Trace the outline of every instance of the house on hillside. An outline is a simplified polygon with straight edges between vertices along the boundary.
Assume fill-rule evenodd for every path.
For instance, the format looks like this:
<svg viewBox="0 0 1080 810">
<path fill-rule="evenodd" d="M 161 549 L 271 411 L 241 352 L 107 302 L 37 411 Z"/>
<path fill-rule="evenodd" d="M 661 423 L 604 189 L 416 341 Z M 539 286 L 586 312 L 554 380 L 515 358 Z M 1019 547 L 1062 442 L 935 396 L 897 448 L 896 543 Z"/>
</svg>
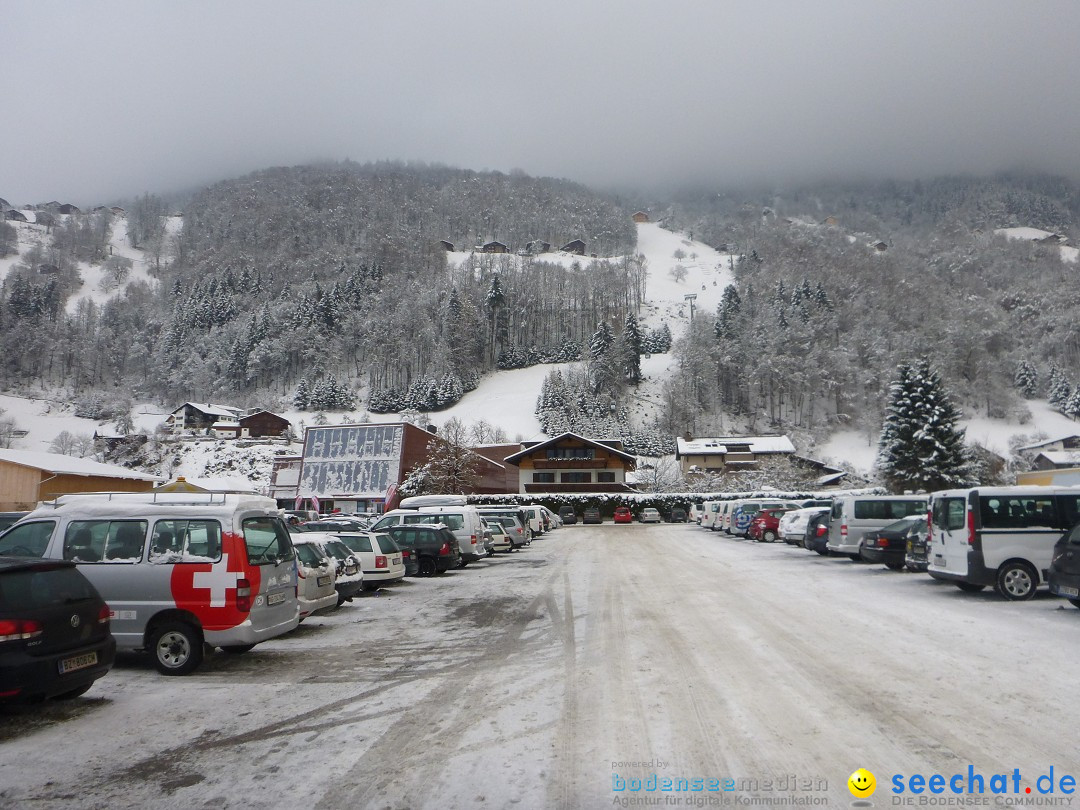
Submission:
<svg viewBox="0 0 1080 810">
<path fill-rule="evenodd" d="M 278 414 L 264 410 L 257 410 L 239 418 L 240 436 L 246 438 L 281 437 L 291 429 L 291 422 Z"/>
<path fill-rule="evenodd" d="M 1053 451 L 1080 450 L 1080 434 L 1064 434 L 1054 438 L 1048 439 L 1042 441 L 1017 448 L 1017 452 L 1034 452 Z"/>
<path fill-rule="evenodd" d="M 439 240 L 439 244 L 445 251 L 450 252 L 454 252 L 455 248 L 454 244 L 447 240 Z"/>
<path fill-rule="evenodd" d="M 4 220 L 23 222 L 28 222 L 28 220 L 24 213 L 16 209 L 9 209 L 4 211 L 3 216 Z"/>
<path fill-rule="evenodd" d="M 138 472 L 126 468 L 60 454 L 18 450 L 0 449 L 0 510 L 21 511 L 34 508 L 38 502 L 66 494 L 92 492 L 148 492 L 165 478 Z"/>
<path fill-rule="evenodd" d="M 684 476 L 693 468 L 699 471 L 721 473 L 742 469 L 754 469 L 764 457 L 795 456 L 795 447 L 786 435 L 770 435 L 766 436 L 752 436 L 701 438 L 696 439 L 678 438 L 676 442 L 676 456 Z"/>
<path fill-rule="evenodd" d="M 634 223 L 648 223 L 650 220 L 649 216 L 646 212 L 642 211 L 637 211 L 632 215 L 632 219 Z"/>
<path fill-rule="evenodd" d="M 506 244 L 496 241 L 491 241 L 484 244 L 480 250 L 484 253 L 492 253 L 503 254 L 508 252 L 508 247 Z"/>
<path fill-rule="evenodd" d="M 551 248 L 551 244 L 548 242 L 540 240 L 534 240 L 526 243 L 524 249 L 524 255 L 538 255 L 544 253 L 550 252 Z"/>
<path fill-rule="evenodd" d="M 109 209 L 112 214 L 117 215 L 126 215 L 126 210 L 118 206 L 114 206 Z"/>
<path fill-rule="evenodd" d="M 218 424 L 235 424 L 239 428 L 240 409 L 231 406 L 202 403 L 186 402 L 171 413 L 165 420 L 166 425 L 175 433 L 208 431 Z"/>
<path fill-rule="evenodd" d="M 504 458 L 504 463 L 518 468 L 519 493 L 608 493 L 634 491 L 627 483 L 627 473 L 636 470 L 636 457 L 622 450 L 622 443 L 617 440 L 593 440 L 568 432 L 543 442 L 524 442 L 521 450 Z"/>
<path fill-rule="evenodd" d="M 586 251 L 586 243 L 578 238 L 564 245 L 561 249 L 562 252 L 585 256 Z"/>
<path fill-rule="evenodd" d="M 63 214 L 78 214 L 82 211 L 76 206 L 72 204 L 60 204 L 57 209 L 58 213 Z"/>
</svg>

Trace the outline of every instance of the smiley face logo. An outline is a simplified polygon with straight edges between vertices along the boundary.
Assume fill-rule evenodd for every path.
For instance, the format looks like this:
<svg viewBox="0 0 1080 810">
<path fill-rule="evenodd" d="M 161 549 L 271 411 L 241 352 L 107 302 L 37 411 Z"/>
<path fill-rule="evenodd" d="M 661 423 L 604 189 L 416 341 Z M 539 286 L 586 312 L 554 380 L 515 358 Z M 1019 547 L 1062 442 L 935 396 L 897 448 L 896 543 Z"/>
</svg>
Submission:
<svg viewBox="0 0 1080 810">
<path fill-rule="evenodd" d="M 848 780 L 848 787 L 851 794 L 858 798 L 865 798 L 873 795 L 876 789 L 876 781 L 874 775 L 864 768 L 860 768 L 851 774 Z"/>
</svg>

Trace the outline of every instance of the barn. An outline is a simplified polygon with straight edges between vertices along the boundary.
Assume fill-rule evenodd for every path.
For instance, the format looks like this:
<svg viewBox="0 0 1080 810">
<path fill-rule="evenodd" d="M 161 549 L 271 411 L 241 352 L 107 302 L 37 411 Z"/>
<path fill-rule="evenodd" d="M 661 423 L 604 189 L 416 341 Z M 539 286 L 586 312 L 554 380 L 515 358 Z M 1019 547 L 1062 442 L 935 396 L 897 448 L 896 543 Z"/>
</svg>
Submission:
<svg viewBox="0 0 1080 810">
<path fill-rule="evenodd" d="M 147 492 L 164 479 L 125 468 L 66 455 L 23 450 L 0 449 L 0 511 L 20 511 L 32 509 L 39 502 L 65 494 L 87 492 Z"/>
</svg>

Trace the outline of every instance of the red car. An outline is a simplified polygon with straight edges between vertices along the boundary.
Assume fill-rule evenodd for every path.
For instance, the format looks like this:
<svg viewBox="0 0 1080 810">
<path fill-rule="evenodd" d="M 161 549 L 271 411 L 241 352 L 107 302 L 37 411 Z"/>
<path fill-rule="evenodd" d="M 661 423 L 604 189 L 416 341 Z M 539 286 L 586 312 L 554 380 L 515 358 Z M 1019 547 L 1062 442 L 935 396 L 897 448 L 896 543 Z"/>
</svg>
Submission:
<svg viewBox="0 0 1080 810">
<path fill-rule="evenodd" d="M 778 528 L 780 517 L 790 510 L 785 508 L 772 508 L 759 511 L 748 528 L 748 537 L 760 542 L 774 542 L 778 536 Z"/>
<path fill-rule="evenodd" d="M 625 523 L 627 524 L 632 523 L 632 513 L 628 507 L 617 507 L 614 513 L 614 523 Z"/>
</svg>

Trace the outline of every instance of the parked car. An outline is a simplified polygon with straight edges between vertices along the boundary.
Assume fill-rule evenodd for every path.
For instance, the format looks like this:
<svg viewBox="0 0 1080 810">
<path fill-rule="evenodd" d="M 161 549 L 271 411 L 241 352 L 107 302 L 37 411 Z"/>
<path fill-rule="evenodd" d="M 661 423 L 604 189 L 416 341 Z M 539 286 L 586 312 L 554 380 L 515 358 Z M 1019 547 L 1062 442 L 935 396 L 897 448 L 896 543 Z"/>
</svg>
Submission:
<svg viewBox="0 0 1080 810">
<path fill-rule="evenodd" d="M 477 507 L 478 511 L 483 518 L 490 520 L 492 516 L 498 517 L 514 543 L 517 549 L 531 544 L 533 533 L 529 527 L 527 518 L 523 507 L 511 506 L 494 507 L 486 506 Z"/>
<path fill-rule="evenodd" d="M 409 550 L 417 558 L 418 576 L 431 576 L 444 573 L 448 570 L 459 567 L 461 559 L 457 538 L 451 530 L 442 524 L 412 524 L 388 527 L 386 531 L 400 548 Z"/>
<path fill-rule="evenodd" d="M 93 586 L 72 562 L 21 558 L 0 558 L 0 703 L 28 703 L 52 698 L 71 699 L 83 694 L 113 666 L 116 643 L 110 632 L 110 609 Z"/>
<path fill-rule="evenodd" d="M 680 522 L 688 522 L 688 518 L 686 510 L 681 507 L 673 507 L 670 512 L 669 521 L 673 523 Z"/>
<path fill-rule="evenodd" d="M 895 522 L 875 531 L 865 533 L 860 550 L 860 556 L 863 561 L 874 564 L 884 563 L 891 570 L 904 570 L 909 539 L 913 536 L 926 536 L 927 522 L 925 515 L 913 515 Z"/>
<path fill-rule="evenodd" d="M 650 507 L 646 507 L 641 511 L 639 519 L 641 523 L 648 523 L 653 522 L 657 523 L 662 522 L 661 515 L 657 509 Z"/>
<path fill-rule="evenodd" d="M 511 541 L 506 529 L 498 519 L 493 519 L 488 522 L 489 528 L 492 538 L 494 551 L 499 551 L 512 552 L 515 547 Z"/>
<path fill-rule="evenodd" d="M 701 517 L 699 521 L 700 526 L 715 531 L 720 529 L 719 520 L 724 502 L 720 501 L 704 501 L 701 507 Z"/>
<path fill-rule="evenodd" d="M 1068 487 L 1036 486 L 1008 486 L 1004 487 L 981 487 L 934 492 L 932 496 L 930 531 L 931 545 L 928 572 L 934 578 L 952 582 L 964 591 L 978 591 L 991 584 L 1007 600 L 1031 600 L 1038 586 L 1045 581 L 1058 539 L 1080 521 L 1080 490 Z"/>
<path fill-rule="evenodd" d="M 336 564 L 322 547 L 317 538 L 321 536 L 314 533 L 303 533 L 294 536 L 294 547 L 296 554 L 297 584 L 296 593 L 300 608 L 300 622 L 317 612 L 328 610 L 338 605 L 338 596 L 335 586 Z"/>
<path fill-rule="evenodd" d="M 929 529 L 924 534 L 910 536 L 907 541 L 905 553 L 905 564 L 908 570 L 915 572 L 927 572 L 929 563 L 929 552 L 930 546 Z"/>
<path fill-rule="evenodd" d="M 604 522 L 600 512 L 599 508 L 595 507 L 589 507 L 584 510 L 582 520 L 583 524 L 600 524 Z"/>
<path fill-rule="evenodd" d="M 420 500 L 423 496 L 416 499 L 405 499 L 409 502 L 419 501 L 421 505 L 415 508 L 397 509 L 387 513 L 371 527 L 371 531 L 384 531 L 393 525 L 440 524 L 450 529 L 457 538 L 462 566 L 480 559 L 487 554 L 483 545 L 483 532 L 481 520 L 485 515 L 472 505 L 423 505 L 427 501 Z"/>
<path fill-rule="evenodd" d="M 803 539 L 803 546 L 808 550 L 814 551 L 822 556 L 828 556 L 829 552 L 827 548 L 831 518 L 831 509 L 811 516 L 808 520 Z"/>
<path fill-rule="evenodd" d="M 1048 581 L 1050 592 L 1066 598 L 1075 606 L 1080 608 L 1080 523 L 1061 536 L 1055 544 L 1052 560 L 1048 572 Z"/>
<path fill-rule="evenodd" d="M 494 541 L 493 536 L 489 522 L 485 519 L 481 519 L 481 523 L 483 534 L 483 545 L 485 556 L 490 557 L 494 556 Z"/>
<path fill-rule="evenodd" d="M 568 525 L 576 524 L 578 521 L 577 515 L 573 507 L 568 505 L 565 505 L 559 508 L 559 515 L 565 526 Z"/>
<path fill-rule="evenodd" d="M 693 522 L 699 525 L 701 524 L 702 516 L 702 503 L 695 502 L 691 503 L 688 516 L 689 522 Z"/>
<path fill-rule="evenodd" d="M 120 650 L 149 651 L 159 672 L 169 675 L 187 675 L 201 664 L 205 645 L 217 646 L 229 653 L 245 653 L 257 643 L 293 630 L 299 621 L 293 544 L 277 503 L 260 495 L 201 493 L 108 493 L 63 495 L 41 504 L 0 536 L 0 554 L 72 560 L 110 606 L 124 605 L 113 613 L 110 628 Z"/>
<path fill-rule="evenodd" d="M 318 543 L 335 564 L 335 590 L 338 596 L 337 603 L 338 607 L 351 600 L 364 589 L 364 577 L 360 560 L 342 540 L 334 534 L 325 534 L 317 535 L 311 533 L 314 542 Z"/>
<path fill-rule="evenodd" d="M 789 545 L 802 545 L 807 523 L 812 515 L 821 513 L 823 511 L 828 511 L 829 507 L 816 506 L 790 510 L 781 516 L 777 530 L 779 538 Z"/>
<path fill-rule="evenodd" d="M 735 501 L 730 506 L 730 518 L 725 516 L 725 523 L 730 534 L 738 536 L 747 536 L 751 525 L 754 519 L 761 510 L 780 509 L 789 509 L 789 505 L 783 501 L 777 500 L 766 500 L 752 499 Z M 771 530 L 775 533 L 775 525 Z"/>
<path fill-rule="evenodd" d="M 28 513 L 24 511 L 20 512 L 0 512 L 0 532 L 2 532 L 8 528 Z"/>
<path fill-rule="evenodd" d="M 629 508 L 624 506 L 620 506 L 615 509 L 613 522 L 617 524 L 628 524 L 633 522 L 632 514 Z"/>
<path fill-rule="evenodd" d="M 757 512 L 750 524 L 747 531 L 747 536 L 759 542 L 775 542 L 779 535 L 778 529 L 781 517 L 791 510 L 785 507 L 776 507 L 774 508 L 764 508 Z"/>
<path fill-rule="evenodd" d="M 335 535 L 360 559 L 365 589 L 375 589 L 382 585 L 400 581 L 406 574 L 407 561 L 402 550 L 387 532 L 354 532 Z"/>
<path fill-rule="evenodd" d="M 515 516 L 507 515 L 489 515 L 486 519 L 490 522 L 497 522 L 502 525 L 509 538 L 514 550 L 522 548 L 531 544 L 531 532 L 525 527 L 521 523 Z"/>
<path fill-rule="evenodd" d="M 847 556 L 855 561 L 860 561 L 860 541 L 866 532 L 882 528 L 904 517 L 925 514 L 927 510 L 928 495 L 874 495 L 852 496 L 837 497 L 833 502 L 829 541 L 827 547 L 830 552 Z"/>
</svg>

